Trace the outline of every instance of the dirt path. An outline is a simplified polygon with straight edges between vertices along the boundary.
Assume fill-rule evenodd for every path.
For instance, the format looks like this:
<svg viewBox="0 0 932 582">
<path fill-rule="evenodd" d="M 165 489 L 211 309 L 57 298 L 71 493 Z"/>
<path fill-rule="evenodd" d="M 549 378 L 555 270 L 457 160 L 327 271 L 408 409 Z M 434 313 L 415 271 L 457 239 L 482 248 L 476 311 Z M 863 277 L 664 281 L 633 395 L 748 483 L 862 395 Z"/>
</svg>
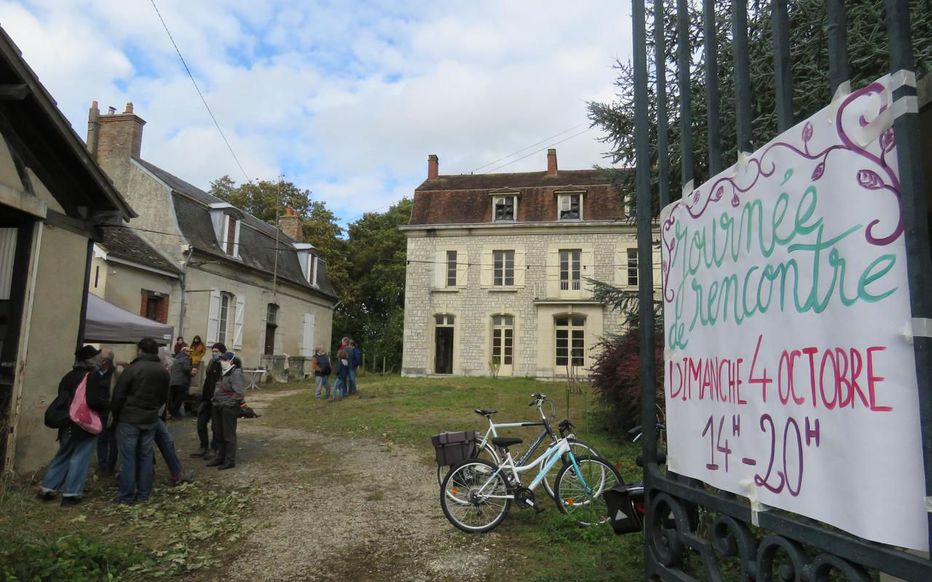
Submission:
<svg viewBox="0 0 932 582">
<path fill-rule="evenodd" d="M 217 579 L 254 581 L 261 580 L 476 580 L 499 579 L 505 576 L 504 540 L 495 532 L 478 537 L 459 533 L 445 520 L 440 509 L 434 468 L 425 464 L 412 448 L 395 446 L 371 439 L 356 438 L 346 439 L 270 426 L 261 418 L 241 421 L 238 431 L 240 451 L 237 468 L 219 475 L 198 467 L 199 479 L 248 487 L 255 491 L 254 530 L 241 544 L 239 555 Z M 250 392 L 249 403 L 260 414 L 274 400 L 296 392 Z"/>
</svg>

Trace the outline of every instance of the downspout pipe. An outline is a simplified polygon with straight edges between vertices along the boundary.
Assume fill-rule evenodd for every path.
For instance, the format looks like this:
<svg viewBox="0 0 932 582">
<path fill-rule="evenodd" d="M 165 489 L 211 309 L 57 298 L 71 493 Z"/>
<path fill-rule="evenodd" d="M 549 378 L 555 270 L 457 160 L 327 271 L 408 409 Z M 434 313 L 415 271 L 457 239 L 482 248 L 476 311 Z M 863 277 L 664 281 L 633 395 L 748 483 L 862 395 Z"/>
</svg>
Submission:
<svg viewBox="0 0 932 582">
<path fill-rule="evenodd" d="M 183 326 L 186 313 L 186 279 L 187 269 L 193 253 L 193 248 L 189 243 L 184 251 L 185 256 L 185 260 L 182 267 L 182 273 L 180 279 L 180 283 L 181 303 L 179 313 L 178 329 L 175 334 L 175 337 L 184 337 L 184 331 Z"/>
<path fill-rule="evenodd" d="M 86 259 L 85 272 L 81 302 L 80 316 L 75 353 L 84 345 L 88 300 L 90 274 L 92 262 L 94 243 L 93 238 L 89 238 L 87 242 Z"/>
</svg>

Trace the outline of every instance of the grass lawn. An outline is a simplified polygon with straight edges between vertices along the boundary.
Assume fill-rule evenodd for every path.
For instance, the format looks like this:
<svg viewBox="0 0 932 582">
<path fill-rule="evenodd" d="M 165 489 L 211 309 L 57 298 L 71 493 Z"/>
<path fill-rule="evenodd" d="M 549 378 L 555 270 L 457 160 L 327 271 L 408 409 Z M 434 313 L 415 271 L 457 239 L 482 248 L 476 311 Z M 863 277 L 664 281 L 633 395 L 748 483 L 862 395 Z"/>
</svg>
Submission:
<svg viewBox="0 0 932 582">
<path fill-rule="evenodd" d="M 589 391 L 568 394 L 568 384 L 517 378 L 410 378 L 370 375 L 359 379 L 359 396 L 335 403 L 315 402 L 311 383 L 306 392 L 279 399 L 265 414 L 272 424 L 308 431 L 383 439 L 391 443 L 412 445 L 421 451 L 424 464 L 434 464 L 434 451 L 429 437 L 437 432 L 464 430 L 486 430 L 486 420 L 474 413 L 473 408 L 490 408 L 498 410 L 495 419 L 500 422 L 534 420 L 537 410 L 527 406 L 533 392 L 547 393 L 555 407 L 556 422 L 567 416 L 575 423 L 577 437 L 597 448 L 601 455 L 615 464 L 626 481 L 640 480 L 640 469 L 634 463 L 639 447 L 622 442 L 602 431 Z M 609 527 L 580 528 L 570 519 L 559 513 L 540 488 L 537 500 L 548 510 L 540 515 L 513 507 L 506 519 L 496 531 L 512 544 L 520 563 L 516 569 L 525 578 L 535 580 L 638 580 L 643 578 L 643 539 L 641 535 L 615 536 Z M 521 436 L 528 444 L 537 434 L 537 428 L 499 432 L 503 435 Z M 429 510 L 441 513 L 438 499 L 424 500 Z M 465 534 L 449 525 L 450 536 L 472 536 L 484 534 Z"/>
</svg>

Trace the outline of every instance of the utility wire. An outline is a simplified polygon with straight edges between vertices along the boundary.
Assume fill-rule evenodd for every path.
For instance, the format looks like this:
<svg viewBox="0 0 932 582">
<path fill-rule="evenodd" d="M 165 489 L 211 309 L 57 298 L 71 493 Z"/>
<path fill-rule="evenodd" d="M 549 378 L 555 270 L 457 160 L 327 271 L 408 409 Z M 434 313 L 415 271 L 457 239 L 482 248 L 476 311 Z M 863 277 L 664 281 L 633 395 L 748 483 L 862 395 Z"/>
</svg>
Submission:
<svg viewBox="0 0 932 582">
<path fill-rule="evenodd" d="M 590 126 L 583 130 L 556 142 L 549 144 L 546 146 L 533 151 L 523 156 L 510 161 L 483 172 L 483 174 L 488 174 L 529 157 L 535 154 L 550 148 L 551 147 L 567 141 L 592 130 L 594 128 Z"/>
<path fill-rule="evenodd" d="M 552 139 L 554 139 L 576 129 L 586 124 L 579 124 L 536 142 L 491 162 L 480 166 L 470 171 L 470 173 L 474 173 L 486 167 L 491 166 L 523 152 L 533 147 Z"/>
<path fill-rule="evenodd" d="M 191 71 L 182 54 L 169 29 L 156 4 L 155 0 L 150 1 L 180 60 L 205 108 L 229 151 L 240 170 L 248 182 L 252 181 L 233 149 L 199 87 Z"/>
</svg>

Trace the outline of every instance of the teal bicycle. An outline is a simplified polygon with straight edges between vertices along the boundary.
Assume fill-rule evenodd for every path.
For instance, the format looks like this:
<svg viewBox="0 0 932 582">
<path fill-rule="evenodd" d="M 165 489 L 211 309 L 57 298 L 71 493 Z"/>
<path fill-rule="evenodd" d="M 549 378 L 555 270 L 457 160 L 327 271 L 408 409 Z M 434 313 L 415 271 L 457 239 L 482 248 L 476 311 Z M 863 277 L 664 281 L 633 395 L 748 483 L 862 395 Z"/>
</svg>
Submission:
<svg viewBox="0 0 932 582">
<path fill-rule="evenodd" d="M 513 502 L 524 508 L 531 508 L 542 512 L 535 500 L 534 491 L 544 480 L 548 472 L 562 459 L 564 464 L 557 475 L 554 487 L 554 500 L 560 510 L 572 515 L 579 524 L 585 526 L 605 523 L 608 519 L 607 506 L 603 497 L 604 492 L 624 482 L 617 469 L 605 459 L 595 456 L 575 456 L 568 438 L 561 438 L 533 461 L 525 465 L 517 465 L 507 448 L 522 442 L 521 438 L 495 437 L 491 442 L 503 452 L 504 460 L 498 464 L 479 458 L 468 459 L 454 466 L 444 479 L 441 488 L 441 505 L 444 515 L 454 526 L 468 533 L 484 533 L 492 530 L 504 520 Z M 526 487 L 521 483 L 520 475 L 538 468 L 537 476 Z"/>
</svg>

